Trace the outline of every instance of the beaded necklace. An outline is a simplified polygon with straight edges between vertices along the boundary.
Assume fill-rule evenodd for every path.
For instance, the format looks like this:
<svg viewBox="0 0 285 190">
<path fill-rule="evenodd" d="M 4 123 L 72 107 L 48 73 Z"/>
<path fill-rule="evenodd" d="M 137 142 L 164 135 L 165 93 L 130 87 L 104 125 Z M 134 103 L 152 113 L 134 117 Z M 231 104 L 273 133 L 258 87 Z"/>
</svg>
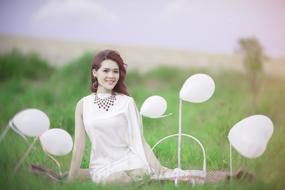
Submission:
<svg viewBox="0 0 285 190">
<path fill-rule="evenodd" d="M 114 105 L 114 103 L 116 99 L 116 98 L 115 94 L 113 94 L 110 96 L 106 98 L 102 98 L 98 97 L 97 93 L 95 93 L 95 95 L 94 104 L 98 104 L 97 105 L 99 109 L 103 109 L 107 111 L 109 111 L 109 108 Z"/>
</svg>

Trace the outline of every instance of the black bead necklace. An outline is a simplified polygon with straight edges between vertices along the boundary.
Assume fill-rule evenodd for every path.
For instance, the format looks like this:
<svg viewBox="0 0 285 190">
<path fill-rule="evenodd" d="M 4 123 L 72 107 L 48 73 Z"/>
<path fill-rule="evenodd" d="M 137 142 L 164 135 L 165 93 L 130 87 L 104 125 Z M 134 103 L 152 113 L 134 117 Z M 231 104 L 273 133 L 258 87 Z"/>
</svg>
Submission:
<svg viewBox="0 0 285 190">
<path fill-rule="evenodd" d="M 116 99 L 116 98 L 115 94 L 113 94 L 110 96 L 106 98 L 102 98 L 98 97 L 97 93 L 95 93 L 94 105 L 95 104 L 97 104 L 98 108 L 101 109 L 106 109 L 104 110 L 109 111 L 109 108 L 114 105 L 114 103 Z"/>
</svg>

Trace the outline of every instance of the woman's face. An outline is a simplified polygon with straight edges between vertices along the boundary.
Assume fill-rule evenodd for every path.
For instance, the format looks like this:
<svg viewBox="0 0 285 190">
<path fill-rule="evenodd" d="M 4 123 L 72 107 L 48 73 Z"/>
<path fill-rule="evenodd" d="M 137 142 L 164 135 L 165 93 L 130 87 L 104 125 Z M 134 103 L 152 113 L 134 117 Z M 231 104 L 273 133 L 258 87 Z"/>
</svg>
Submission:
<svg viewBox="0 0 285 190">
<path fill-rule="evenodd" d="M 96 71 L 94 68 L 92 71 L 93 75 L 98 78 L 97 79 L 98 83 L 98 87 L 97 92 L 108 93 L 110 93 L 116 85 L 119 79 L 119 67 L 117 63 L 111 60 L 105 60 L 101 63 L 101 67 Z"/>
</svg>

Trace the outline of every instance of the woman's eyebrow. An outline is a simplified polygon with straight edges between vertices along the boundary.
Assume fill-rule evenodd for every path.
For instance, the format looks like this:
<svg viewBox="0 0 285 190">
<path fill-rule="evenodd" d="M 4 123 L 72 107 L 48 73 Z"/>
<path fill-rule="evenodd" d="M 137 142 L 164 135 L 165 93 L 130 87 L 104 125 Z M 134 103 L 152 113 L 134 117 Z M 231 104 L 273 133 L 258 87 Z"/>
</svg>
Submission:
<svg viewBox="0 0 285 190">
<path fill-rule="evenodd" d="M 111 70 L 116 71 L 120 69 L 116 68 L 102 68 L 105 70 Z"/>
<path fill-rule="evenodd" d="M 115 70 L 119 70 L 119 68 L 113 68 L 103 67 L 101 68 L 105 70 L 106 69 L 111 70 L 109 69 Z"/>
</svg>

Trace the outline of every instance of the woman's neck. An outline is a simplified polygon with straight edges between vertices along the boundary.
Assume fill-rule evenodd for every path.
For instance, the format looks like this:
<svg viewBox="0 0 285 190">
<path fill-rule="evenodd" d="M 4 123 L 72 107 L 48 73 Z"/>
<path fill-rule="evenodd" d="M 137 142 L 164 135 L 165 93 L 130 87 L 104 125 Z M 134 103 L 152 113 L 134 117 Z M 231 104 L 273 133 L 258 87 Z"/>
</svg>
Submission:
<svg viewBox="0 0 285 190">
<path fill-rule="evenodd" d="M 99 86 L 98 85 L 97 93 L 111 94 L 112 94 L 112 90 L 106 89 Z"/>
</svg>

